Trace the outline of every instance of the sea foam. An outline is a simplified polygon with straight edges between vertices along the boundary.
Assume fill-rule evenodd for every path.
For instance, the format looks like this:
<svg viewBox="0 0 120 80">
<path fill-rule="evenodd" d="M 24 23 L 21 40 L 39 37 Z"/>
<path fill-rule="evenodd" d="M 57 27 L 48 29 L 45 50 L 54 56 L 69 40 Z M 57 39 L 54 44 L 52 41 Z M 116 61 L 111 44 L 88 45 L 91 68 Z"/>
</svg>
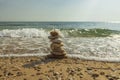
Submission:
<svg viewBox="0 0 120 80">
<path fill-rule="evenodd" d="M 44 56 L 50 54 L 50 47 L 49 49 L 50 43 L 48 39 L 49 31 L 42 29 L 26 29 L 8 30 L 7 29 L 5 30 L 0 31 L 0 36 L 3 38 L 0 38 L 0 57 L 8 57 L 13 56 L 11 57 L 28 56 Z M 90 60 L 105 61 L 116 62 L 120 62 L 120 35 L 118 34 L 113 34 L 107 37 L 71 37 L 66 35 L 66 31 L 65 33 L 58 30 L 60 34 L 64 36 L 62 39 L 65 45 L 66 46 L 64 46 L 68 54 L 67 55 L 67 56 L 75 58 Z M 88 29 L 87 31 L 89 31 Z M 32 53 L 29 53 L 30 52 Z"/>
<path fill-rule="evenodd" d="M 33 28 L 31 29 L 27 28 L 29 29 L 24 29 L 10 30 L 7 29 L 0 31 L 0 37 L 43 37 L 43 38 L 48 36 L 48 33 L 43 29 L 37 29 Z"/>
</svg>

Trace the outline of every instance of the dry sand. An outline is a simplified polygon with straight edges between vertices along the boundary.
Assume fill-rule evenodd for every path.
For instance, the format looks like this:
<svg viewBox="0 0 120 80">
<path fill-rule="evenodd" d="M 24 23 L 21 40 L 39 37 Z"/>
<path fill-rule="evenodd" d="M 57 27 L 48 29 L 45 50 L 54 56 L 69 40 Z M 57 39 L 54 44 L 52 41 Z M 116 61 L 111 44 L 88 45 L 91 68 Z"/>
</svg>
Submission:
<svg viewBox="0 0 120 80">
<path fill-rule="evenodd" d="M 120 80 L 120 63 L 101 62 L 95 61 L 91 61 L 76 59 L 69 58 L 61 59 L 53 59 L 41 57 L 21 57 L 17 58 L 17 57 L 15 58 L 0 58 L 0 80 Z"/>
</svg>

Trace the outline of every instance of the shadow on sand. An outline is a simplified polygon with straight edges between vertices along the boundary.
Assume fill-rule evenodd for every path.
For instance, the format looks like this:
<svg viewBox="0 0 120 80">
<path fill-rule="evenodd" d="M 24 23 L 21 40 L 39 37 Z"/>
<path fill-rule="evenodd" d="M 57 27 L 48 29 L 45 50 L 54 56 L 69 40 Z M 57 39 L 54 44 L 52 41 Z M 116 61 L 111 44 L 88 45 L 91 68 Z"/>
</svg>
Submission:
<svg viewBox="0 0 120 80">
<path fill-rule="evenodd" d="M 29 68 L 33 67 L 37 65 L 44 64 L 48 64 L 46 63 L 57 61 L 62 59 L 64 58 L 52 58 L 44 56 L 45 57 L 43 57 L 36 61 L 32 61 L 27 64 L 23 65 L 24 68 Z"/>
</svg>

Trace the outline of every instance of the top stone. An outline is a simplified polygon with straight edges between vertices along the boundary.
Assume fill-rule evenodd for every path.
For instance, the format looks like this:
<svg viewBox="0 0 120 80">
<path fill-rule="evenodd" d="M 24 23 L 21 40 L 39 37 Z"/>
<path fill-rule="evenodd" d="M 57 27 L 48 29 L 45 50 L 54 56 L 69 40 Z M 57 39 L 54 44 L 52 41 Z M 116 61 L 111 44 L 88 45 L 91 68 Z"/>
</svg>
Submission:
<svg viewBox="0 0 120 80">
<path fill-rule="evenodd" d="M 50 36 L 47 37 L 50 39 L 56 39 L 60 37 L 59 33 L 56 31 L 54 30 L 50 32 Z"/>
<path fill-rule="evenodd" d="M 58 32 L 54 30 L 55 31 L 51 31 L 50 34 L 52 36 L 59 36 L 59 33 Z"/>
</svg>

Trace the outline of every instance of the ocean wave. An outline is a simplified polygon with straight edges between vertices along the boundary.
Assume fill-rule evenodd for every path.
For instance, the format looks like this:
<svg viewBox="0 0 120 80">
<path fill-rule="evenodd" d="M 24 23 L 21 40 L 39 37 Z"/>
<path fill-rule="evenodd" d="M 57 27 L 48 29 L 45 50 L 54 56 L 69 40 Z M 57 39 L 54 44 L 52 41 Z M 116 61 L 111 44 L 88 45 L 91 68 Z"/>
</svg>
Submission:
<svg viewBox="0 0 120 80">
<path fill-rule="evenodd" d="M 76 29 L 73 28 L 69 29 L 56 29 L 60 34 L 62 37 L 105 37 L 109 36 L 113 34 L 119 34 L 120 32 L 118 31 L 106 29 Z M 30 28 L 24 28 L 22 29 L 16 29 L 12 30 L 6 29 L 0 31 L 0 37 L 39 37 L 44 38 L 48 36 L 50 31 L 50 29 L 44 29 L 40 28 L 42 29 Z"/>
<path fill-rule="evenodd" d="M 67 53 L 67 56 L 75 58 L 83 59 L 88 60 L 104 61 L 115 62 L 120 62 L 120 35 L 113 35 L 109 37 L 90 37 L 92 38 L 86 37 L 76 37 L 62 38 L 63 44 L 64 42 L 64 47 Z M 25 37 L 19 38 L 20 37 L 13 38 L 7 37 L 9 38 L 3 37 L 5 38 L 0 38 L 0 57 L 10 57 L 8 56 L 15 57 L 32 56 L 44 56 L 50 54 L 50 43 L 48 39 L 46 38 L 23 38 Z"/>
<path fill-rule="evenodd" d="M 31 28 L 33 29 L 26 28 L 28 29 L 23 29 L 11 30 L 5 29 L 1 31 L 0 32 L 0 37 L 42 37 L 43 38 L 48 36 L 48 33 L 43 29 L 39 29 Z"/>
<path fill-rule="evenodd" d="M 65 30 L 68 35 L 68 36 L 73 37 L 107 37 L 113 34 L 119 34 L 120 32 L 118 31 L 106 29 L 101 29 L 95 28 L 93 29 L 71 29 Z"/>
</svg>

